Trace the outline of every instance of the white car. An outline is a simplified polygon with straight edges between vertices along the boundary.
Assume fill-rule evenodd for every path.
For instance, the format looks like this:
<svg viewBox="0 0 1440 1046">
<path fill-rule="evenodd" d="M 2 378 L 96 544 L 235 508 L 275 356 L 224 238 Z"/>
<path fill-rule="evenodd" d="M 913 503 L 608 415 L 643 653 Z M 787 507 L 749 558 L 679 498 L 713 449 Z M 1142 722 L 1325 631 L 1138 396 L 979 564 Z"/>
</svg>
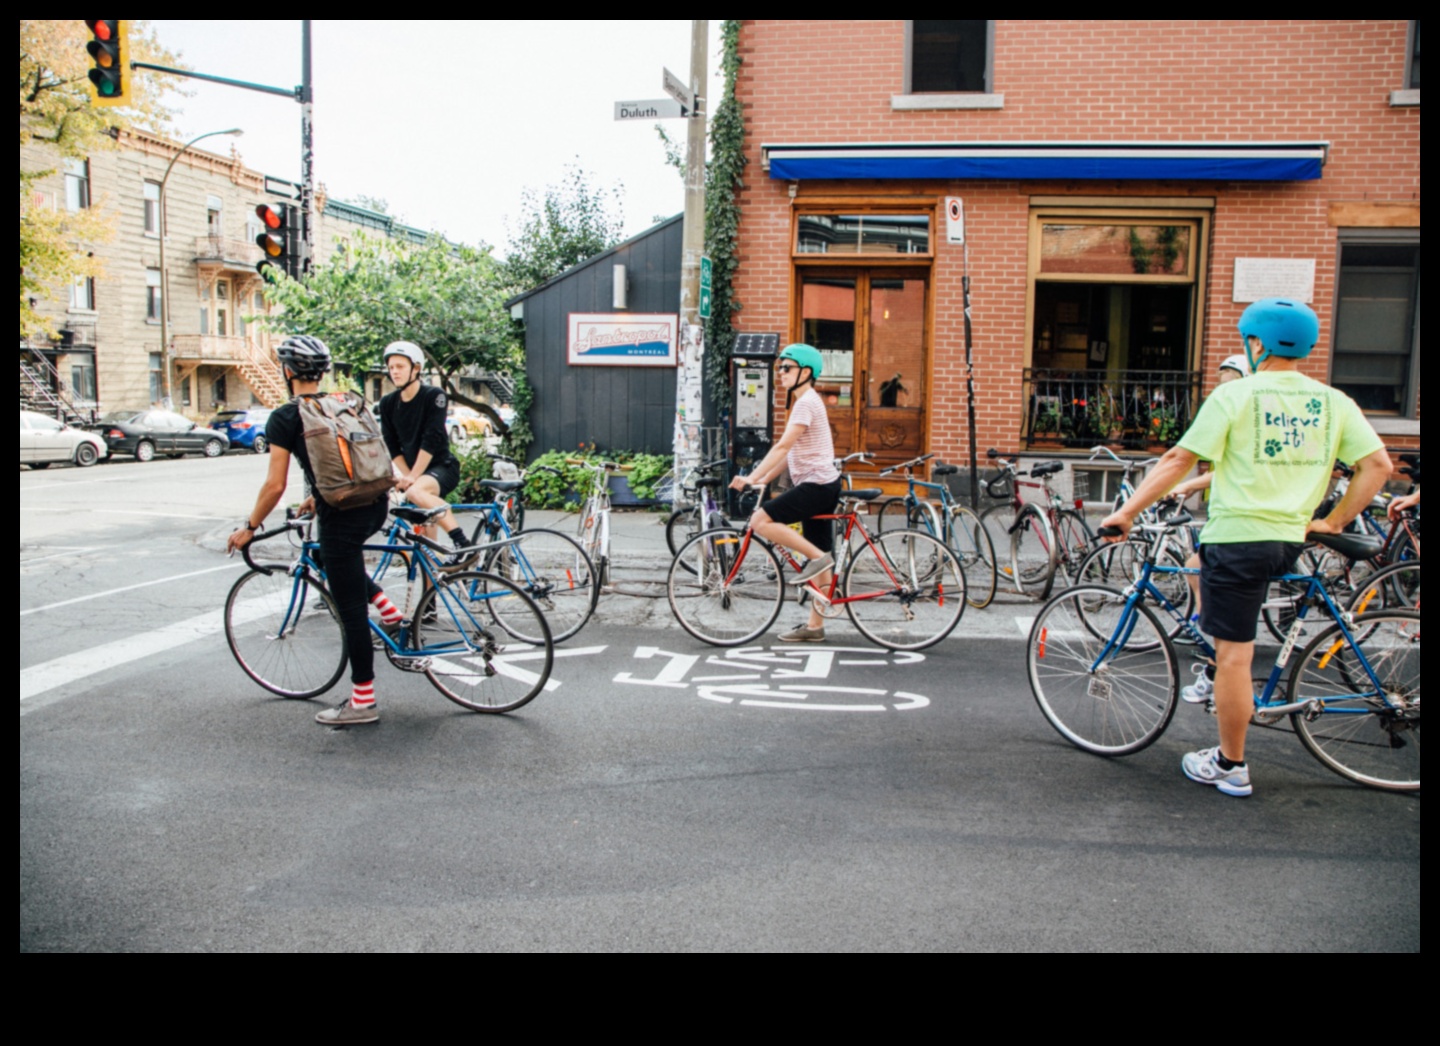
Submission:
<svg viewBox="0 0 1440 1046">
<path fill-rule="evenodd" d="M 109 454 L 108 446 L 102 438 L 94 433 L 71 427 L 49 416 L 25 410 L 20 410 L 20 462 L 34 469 L 44 469 L 54 462 L 72 462 L 79 467 L 88 467 Z"/>
</svg>

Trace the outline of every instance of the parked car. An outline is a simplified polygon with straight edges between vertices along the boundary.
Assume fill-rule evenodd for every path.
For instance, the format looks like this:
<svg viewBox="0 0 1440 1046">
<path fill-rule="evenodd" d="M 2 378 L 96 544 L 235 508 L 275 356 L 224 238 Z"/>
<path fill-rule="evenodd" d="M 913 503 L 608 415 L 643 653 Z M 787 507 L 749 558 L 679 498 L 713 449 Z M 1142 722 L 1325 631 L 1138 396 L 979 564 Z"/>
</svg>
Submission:
<svg viewBox="0 0 1440 1046">
<path fill-rule="evenodd" d="M 159 409 L 141 411 L 117 411 L 105 415 L 95 428 L 108 445 L 111 453 L 133 455 L 138 462 L 149 462 L 159 453 L 178 458 L 187 453 L 201 453 L 208 457 L 220 457 L 229 448 L 230 442 L 226 433 L 200 426 L 179 414 Z"/>
<path fill-rule="evenodd" d="M 34 469 L 44 469 L 54 462 L 72 462 L 80 467 L 89 467 L 110 453 L 105 441 L 94 433 L 72 427 L 46 415 L 24 410 L 20 410 L 20 462 Z"/>
<path fill-rule="evenodd" d="M 265 436 L 265 429 L 271 410 L 267 408 L 252 408 L 245 410 L 232 410 L 219 412 L 209 423 L 210 429 L 224 432 L 229 438 L 231 447 L 249 448 L 256 453 L 268 453 L 268 442 Z"/>
<path fill-rule="evenodd" d="M 447 427 L 451 443 L 465 443 L 472 439 L 484 439 L 492 435 L 492 424 L 488 418 L 472 408 L 461 406 L 452 406 L 447 415 Z"/>
</svg>

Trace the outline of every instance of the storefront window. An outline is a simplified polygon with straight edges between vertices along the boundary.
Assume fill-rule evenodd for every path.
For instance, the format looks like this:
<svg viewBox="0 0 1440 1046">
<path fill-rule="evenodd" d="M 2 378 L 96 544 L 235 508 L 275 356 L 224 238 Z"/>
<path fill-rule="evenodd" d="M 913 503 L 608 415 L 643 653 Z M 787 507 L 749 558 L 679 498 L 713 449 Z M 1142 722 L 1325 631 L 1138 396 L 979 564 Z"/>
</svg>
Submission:
<svg viewBox="0 0 1440 1046">
<path fill-rule="evenodd" d="M 928 254 L 930 250 L 930 219 L 928 214 L 895 215 L 869 214 L 800 214 L 797 220 L 797 237 L 796 252 L 802 254 L 892 255 L 897 254 Z"/>
<path fill-rule="evenodd" d="M 1192 229 L 1187 225 L 1066 224 L 1044 223 L 1041 230 L 1040 272 L 1046 275 L 1061 274 L 1159 276 L 1185 277 L 1191 275 Z"/>
</svg>

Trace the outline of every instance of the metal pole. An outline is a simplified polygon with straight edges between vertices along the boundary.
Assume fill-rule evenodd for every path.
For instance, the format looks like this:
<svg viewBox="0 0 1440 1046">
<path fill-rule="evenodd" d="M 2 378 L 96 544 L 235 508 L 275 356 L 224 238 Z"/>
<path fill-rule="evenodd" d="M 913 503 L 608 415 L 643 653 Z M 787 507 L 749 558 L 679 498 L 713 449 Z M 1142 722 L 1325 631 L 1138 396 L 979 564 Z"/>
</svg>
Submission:
<svg viewBox="0 0 1440 1046">
<path fill-rule="evenodd" d="M 962 280 L 967 399 L 967 416 L 970 459 L 970 508 L 978 514 L 979 508 L 978 459 L 976 440 L 975 392 L 973 374 L 970 281 L 968 270 L 968 245 L 969 239 L 967 235 L 963 248 L 963 271 Z"/>
<path fill-rule="evenodd" d="M 706 89 L 707 71 L 708 20 L 692 20 L 690 88 L 694 98 L 694 109 L 688 120 L 680 304 L 680 332 L 681 365 L 677 371 L 677 389 L 674 437 L 674 475 L 679 478 L 701 461 L 702 389 L 703 384 L 704 328 L 698 316 L 700 267 L 704 248 L 706 107 L 703 93 Z"/>
<path fill-rule="evenodd" d="M 166 203 L 166 194 L 168 179 L 178 159 L 200 140 L 217 135 L 242 135 L 244 130 L 237 128 L 201 134 L 184 145 L 170 161 L 161 180 L 158 193 L 160 285 L 161 294 L 160 315 L 162 359 L 162 399 L 167 409 L 173 409 L 173 398 L 171 384 L 171 366 L 168 336 L 168 315 L 170 300 L 168 289 L 168 275 L 165 246 L 168 233 L 168 219 Z"/>
<path fill-rule="evenodd" d="M 313 135 L 313 95 L 311 34 L 312 20 L 302 20 L 302 82 L 300 90 L 300 100 L 302 108 L 302 179 L 300 193 L 301 225 L 300 272 L 308 275 L 315 253 L 315 237 L 318 230 L 314 208 Z"/>
</svg>

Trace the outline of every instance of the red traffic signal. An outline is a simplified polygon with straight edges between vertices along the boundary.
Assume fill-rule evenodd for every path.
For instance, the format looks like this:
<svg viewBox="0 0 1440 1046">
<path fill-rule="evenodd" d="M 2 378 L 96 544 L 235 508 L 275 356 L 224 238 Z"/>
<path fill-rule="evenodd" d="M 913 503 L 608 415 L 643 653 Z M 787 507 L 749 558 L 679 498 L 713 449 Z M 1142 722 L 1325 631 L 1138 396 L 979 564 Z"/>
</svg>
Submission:
<svg viewBox="0 0 1440 1046">
<path fill-rule="evenodd" d="M 274 267 L 292 278 L 298 278 L 298 209 L 293 205 L 275 205 L 261 204 L 256 206 L 255 212 L 264 229 L 254 240 L 262 253 L 262 258 L 257 264 L 257 269 L 263 277 L 268 268 Z"/>
<path fill-rule="evenodd" d="M 85 22 L 93 38 L 85 45 L 94 65 L 87 74 L 91 84 L 92 104 L 103 107 L 128 104 L 128 28 L 126 20 L 86 20 Z"/>
</svg>

